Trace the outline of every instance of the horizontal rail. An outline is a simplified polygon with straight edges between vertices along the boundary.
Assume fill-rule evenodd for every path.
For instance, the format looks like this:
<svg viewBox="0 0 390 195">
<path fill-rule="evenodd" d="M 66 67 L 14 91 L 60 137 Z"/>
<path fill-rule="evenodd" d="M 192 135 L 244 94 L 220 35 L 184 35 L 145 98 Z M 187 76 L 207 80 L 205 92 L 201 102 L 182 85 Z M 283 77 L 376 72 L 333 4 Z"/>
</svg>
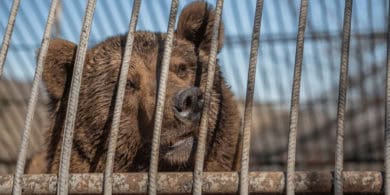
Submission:
<svg viewBox="0 0 390 195">
<path fill-rule="evenodd" d="M 341 34 L 336 32 L 319 32 L 317 31 L 312 33 L 305 35 L 305 42 L 328 41 L 339 41 L 341 38 Z M 296 34 L 283 34 L 266 34 L 262 35 L 262 39 L 261 40 L 262 44 L 275 43 L 282 43 L 296 41 Z M 365 33 L 358 33 L 354 32 L 350 35 L 352 39 L 363 40 L 368 40 L 372 39 L 377 40 L 386 40 L 387 32 Z M 224 44 L 225 45 L 246 44 L 250 45 L 251 41 L 252 40 L 245 35 L 225 35 Z M 31 50 L 35 50 L 40 45 L 36 44 L 32 44 L 16 43 L 9 47 L 10 50 L 19 51 Z M 95 45 L 99 43 L 99 39 L 98 41 L 93 39 L 90 41 L 91 45 Z"/>
<path fill-rule="evenodd" d="M 362 172 L 354 171 L 349 172 L 343 172 L 344 184 L 344 192 L 356 193 L 361 192 L 365 192 L 378 193 L 382 192 L 383 181 L 382 172 L 376 171 L 366 171 Z M 332 192 L 333 173 L 329 171 L 311 172 L 298 172 L 295 173 L 295 191 L 307 193 L 328 193 Z M 249 192 L 266 193 L 283 193 L 285 190 L 285 172 L 249 172 Z M 238 193 L 239 175 L 237 172 L 204 172 L 202 188 L 203 192 L 216 193 Z M 166 172 L 164 173 L 159 173 L 157 180 L 157 191 L 161 193 L 191 193 L 192 188 L 193 172 L 184 172 L 170 173 Z M 147 173 L 113 173 L 113 193 L 147 193 Z M 69 183 L 69 193 L 102 193 L 103 179 L 103 174 L 99 173 L 94 173 L 90 174 L 70 174 Z M 57 178 L 55 174 L 39 174 L 34 175 L 24 175 L 22 179 L 23 193 L 48 193 L 52 194 L 56 192 Z M 11 193 L 13 176 L 11 175 L 0 176 L 0 194 L 7 194 Z"/>
</svg>

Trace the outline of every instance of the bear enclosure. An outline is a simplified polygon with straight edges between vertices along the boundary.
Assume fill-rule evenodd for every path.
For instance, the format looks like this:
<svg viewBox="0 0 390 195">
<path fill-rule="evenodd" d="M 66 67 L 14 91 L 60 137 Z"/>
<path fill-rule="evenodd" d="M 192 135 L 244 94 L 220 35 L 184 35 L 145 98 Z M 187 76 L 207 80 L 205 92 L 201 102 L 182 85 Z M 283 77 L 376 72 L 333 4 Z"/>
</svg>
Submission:
<svg viewBox="0 0 390 195">
<path fill-rule="evenodd" d="M 216 60 L 219 23 L 213 27 L 205 101 L 200 127 L 199 142 L 196 152 L 195 168 L 193 172 L 158 172 L 159 141 L 166 90 L 170 55 L 178 11 L 191 1 L 186 0 L 158 1 L 145 0 L 121 1 L 98 0 L 78 1 L 0 0 L 0 34 L 3 38 L 1 45 L 0 60 L 0 194 L 41 193 L 67 194 L 72 193 L 167 193 L 241 193 L 335 193 L 390 193 L 390 69 L 389 0 L 317 0 L 274 0 L 228 1 L 218 0 L 209 2 L 215 7 L 216 21 L 223 20 L 225 27 L 225 47 L 218 56 L 224 77 L 231 86 L 239 103 L 242 116 L 242 142 L 242 156 L 240 172 L 203 172 L 203 166 L 207 125 L 208 105 Z M 127 39 L 115 103 L 115 111 L 111 128 L 105 173 L 69 174 L 69 166 L 74 122 L 76 117 L 81 75 L 87 48 L 108 37 L 128 31 Z M 132 32 L 138 30 L 167 31 L 159 84 L 150 168 L 148 173 L 113 173 L 113 162 L 127 71 L 134 37 Z M 47 98 L 41 78 L 49 41 L 53 37 L 66 38 L 78 43 L 77 53 L 66 117 L 59 174 L 24 174 L 26 161 L 42 147 L 45 129 L 48 125 Z"/>
</svg>

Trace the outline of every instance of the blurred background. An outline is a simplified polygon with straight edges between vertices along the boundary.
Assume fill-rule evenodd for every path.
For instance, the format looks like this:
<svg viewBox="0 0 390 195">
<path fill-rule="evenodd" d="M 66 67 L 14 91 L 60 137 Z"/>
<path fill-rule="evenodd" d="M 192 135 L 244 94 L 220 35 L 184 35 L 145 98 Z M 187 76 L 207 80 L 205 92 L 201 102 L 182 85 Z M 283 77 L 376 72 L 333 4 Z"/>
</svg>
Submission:
<svg viewBox="0 0 390 195">
<path fill-rule="evenodd" d="M 345 139 L 345 170 L 381 170 L 383 162 L 384 108 L 386 60 L 386 41 L 388 6 L 387 0 L 355 0 L 353 7 L 349 67 L 349 86 L 347 100 Z M 306 31 L 300 105 L 300 111 L 297 152 L 297 170 L 333 170 L 339 72 L 344 1 L 336 0 L 309 0 L 309 6 Z M 297 27 L 299 11 L 299 0 L 264 0 L 260 47 L 257 70 L 251 149 L 251 170 L 285 170 L 287 156 L 288 122 L 292 83 Z M 5 65 L 4 74 L 0 81 L 0 173 L 12 173 L 15 164 L 36 61 L 35 57 L 41 42 L 50 4 L 49 0 L 26 0 L 21 2 Z M 256 0 L 238 1 L 228 0 L 224 2 L 223 19 L 225 27 L 225 45 L 219 57 L 224 75 L 234 92 L 243 113 L 251 36 Z M 90 47 L 111 36 L 126 33 L 132 8 L 132 0 L 98 0 L 95 12 L 90 39 Z M 59 6 L 52 36 L 78 42 L 86 0 L 63 0 Z M 143 0 L 141 6 L 140 15 L 137 30 L 166 31 L 170 5 L 170 0 L 155 1 Z M 42 146 L 47 127 L 46 96 L 43 85 L 33 124 L 33 133 L 29 148 L 31 153 L 39 150 Z M 12 4 L 12 0 L 1 0 L 0 5 L 0 37 L 4 36 L 5 29 Z M 191 1 L 181 0 L 179 11 Z M 210 1 L 214 6 L 216 1 Z"/>
</svg>

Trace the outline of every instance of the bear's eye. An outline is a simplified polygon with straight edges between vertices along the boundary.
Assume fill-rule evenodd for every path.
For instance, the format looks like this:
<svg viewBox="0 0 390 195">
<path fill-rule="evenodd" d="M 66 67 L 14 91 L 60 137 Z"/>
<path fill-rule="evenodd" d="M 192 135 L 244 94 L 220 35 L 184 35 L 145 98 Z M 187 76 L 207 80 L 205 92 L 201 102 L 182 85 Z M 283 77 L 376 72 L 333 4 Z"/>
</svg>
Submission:
<svg viewBox="0 0 390 195">
<path fill-rule="evenodd" d="M 137 85 L 134 81 L 130 80 L 128 80 L 126 84 L 126 89 L 132 91 L 133 91 L 137 89 Z"/>
<path fill-rule="evenodd" d="M 180 77 L 185 77 L 187 74 L 187 68 L 185 64 L 180 64 L 177 69 L 177 75 Z"/>
</svg>

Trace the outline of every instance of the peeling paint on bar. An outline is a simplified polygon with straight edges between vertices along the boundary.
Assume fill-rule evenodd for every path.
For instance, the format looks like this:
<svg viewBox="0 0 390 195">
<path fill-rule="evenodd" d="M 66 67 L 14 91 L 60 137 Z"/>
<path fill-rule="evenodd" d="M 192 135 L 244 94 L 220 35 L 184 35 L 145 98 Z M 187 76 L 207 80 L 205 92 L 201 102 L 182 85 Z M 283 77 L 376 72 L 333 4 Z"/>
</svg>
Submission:
<svg viewBox="0 0 390 195">
<path fill-rule="evenodd" d="M 344 183 L 344 192 L 367 192 L 378 193 L 382 192 L 383 180 L 382 173 L 378 171 L 371 171 L 361 172 L 353 171 L 343 173 Z M 296 192 L 316 193 L 323 192 L 332 192 L 333 173 L 324 171 L 320 172 L 308 172 L 296 172 L 295 176 L 296 188 Z M 282 172 L 250 172 L 249 177 L 249 192 L 266 193 L 283 193 L 285 190 L 285 174 Z M 203 183 L 202 188 L 203 192 L 220 193 L 238 193 L 239 176 L 237 172 L 204 172 Z M 179 172 L 175 173 L 159 173 L 158 178 L 158 193 L 191 193 L 192 187 L 192 172 Z M 113 193 L 147 193 L 147 173 L 113 173 Z M 69 182 L 69 192 L 77 194 L 84 193 L 102 193 L 103 177 L 102 173 L 93 173 L 91 174 L 71 174 Z M 24 175 L 22 184 L 24 193 L 56 193 L 57 176 L 54 174 L 37 174 L 35 175 Z M 0 176 L 0 194 L 10 194 L 12 189 L 12 175 Z"/>
</svg>

